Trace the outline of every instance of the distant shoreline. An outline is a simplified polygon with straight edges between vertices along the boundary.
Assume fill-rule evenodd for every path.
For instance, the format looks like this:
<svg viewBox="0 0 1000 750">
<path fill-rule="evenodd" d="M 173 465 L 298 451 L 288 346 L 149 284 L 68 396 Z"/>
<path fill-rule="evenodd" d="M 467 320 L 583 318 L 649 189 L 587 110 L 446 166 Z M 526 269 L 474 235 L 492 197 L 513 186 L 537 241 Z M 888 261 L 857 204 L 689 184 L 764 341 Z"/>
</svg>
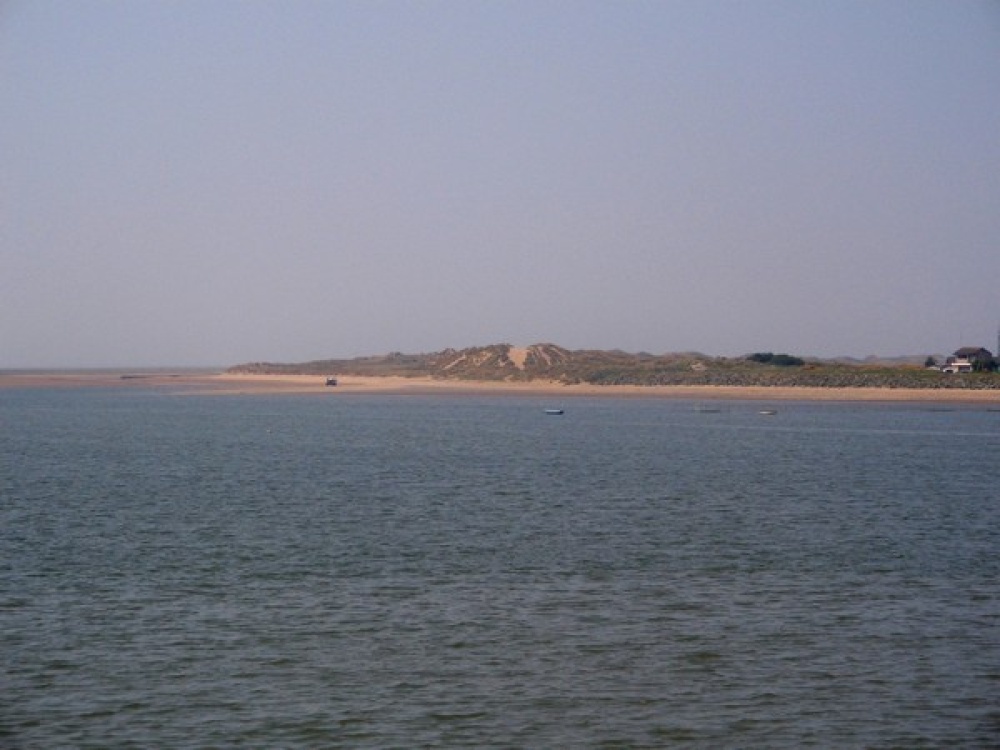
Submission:
<svg viewBox="0 0 1000 750">
<path fill-rule="evenodd" d="M 339 376 L 337 386 L 325 386 L 325 378 L 311 375 L 254 375 L 204 371 L 156 369 L 148 370 L 0 371 L 0 389 L 106 388 L 149 389 L 176 395 L 273 395 L 318 394 L 334 396 L 365 395 L 479 395 L 500 396 L 657 398 L 695 400 L 813 401 L 820 402 L 903 402 L 1000 404 L 1000 390 L 847 387 L 670 385 L 664 386 L 567 384 L 551 381 L 508 382 L 504 381 L 449 380 L 426 377 L 372 376 Z"/>
</svg>

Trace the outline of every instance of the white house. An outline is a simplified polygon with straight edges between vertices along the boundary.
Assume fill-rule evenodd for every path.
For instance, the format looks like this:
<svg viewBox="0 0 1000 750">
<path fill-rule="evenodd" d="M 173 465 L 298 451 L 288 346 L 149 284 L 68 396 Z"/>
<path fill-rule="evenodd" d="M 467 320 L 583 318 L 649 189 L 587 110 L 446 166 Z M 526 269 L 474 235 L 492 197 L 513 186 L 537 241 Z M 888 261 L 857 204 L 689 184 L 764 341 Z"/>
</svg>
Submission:
<svg viewBox="0 0 1000 750">
<path fill-rule="evenodd" d="M 985 369 L 989 367 L 994 359 L 991 352 L 981 347 L 962 347 L 954 352 L 954 355 L 948 358 L 941 372 L 950 373 L 956 373 L 971 372 L 977 369 Z"/>
</svg>

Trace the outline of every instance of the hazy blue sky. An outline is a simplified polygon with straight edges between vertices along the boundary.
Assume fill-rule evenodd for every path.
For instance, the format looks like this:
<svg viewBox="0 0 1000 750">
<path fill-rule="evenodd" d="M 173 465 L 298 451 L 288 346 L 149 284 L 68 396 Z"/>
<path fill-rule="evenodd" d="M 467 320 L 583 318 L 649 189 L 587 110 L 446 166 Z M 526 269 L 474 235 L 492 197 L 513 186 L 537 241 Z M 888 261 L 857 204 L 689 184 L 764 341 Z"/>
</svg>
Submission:
<svg viewBox="0 0 1000 750">
<path fill-rule="evenodd" d="M 1000 4 L 994 0 L 714 1 L 293 2 L 6 0 L 0 14 L 0 367 L 230 364 L 250 360 L 288 361 L 511 342 L 661 352 L 697 349 L 718 356 L 768 350 L 808 355 L 946 353 L 965 343 L 995 348 L 1000 314 Z"/>
</svg>

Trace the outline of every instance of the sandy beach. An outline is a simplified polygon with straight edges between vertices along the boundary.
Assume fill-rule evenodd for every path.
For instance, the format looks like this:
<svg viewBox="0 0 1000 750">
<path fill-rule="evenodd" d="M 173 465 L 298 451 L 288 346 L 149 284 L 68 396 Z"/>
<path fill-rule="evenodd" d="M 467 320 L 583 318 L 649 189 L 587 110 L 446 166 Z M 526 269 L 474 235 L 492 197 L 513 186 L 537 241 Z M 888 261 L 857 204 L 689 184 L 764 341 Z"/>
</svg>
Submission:
<svg viewBox="0 0 1000 750">
<path fill-rule="evenodd" d="M 587 396 L 665 398 L 700 400 L 724 399 L 733 400 L 871 402 L 911 402 L 1000 404 L 1000 390 L 849 388 L 687 386 L 616 386 L 570 385 L 550 381 L 516 382 L 458 381 L 425 378 L 340 376 L 336 387 L 325 386 L 325 378 L 308 375 L 250 375 L 197 371 L 110 371 L 0 371 L 0 389 L 12 389 L 104 387 L 153 389 L 172 394 L 225 395 L 248 394 L 324 394 L 333 397 L 357 394 L 430 395 L 513 395 L 567 398 Z"/>
</svg>

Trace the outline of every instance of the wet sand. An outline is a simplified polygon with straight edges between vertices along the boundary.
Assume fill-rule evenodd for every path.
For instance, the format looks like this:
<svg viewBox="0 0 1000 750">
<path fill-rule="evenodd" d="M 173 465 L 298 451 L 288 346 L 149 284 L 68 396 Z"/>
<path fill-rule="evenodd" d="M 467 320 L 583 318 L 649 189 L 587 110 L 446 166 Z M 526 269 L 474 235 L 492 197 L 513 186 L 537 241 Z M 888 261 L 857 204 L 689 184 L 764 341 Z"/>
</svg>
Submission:
<svg viewBox="0 0 1000 750">
<path fill-rule="evenodd" d="M 699 400 L 725 399 L 734 400 L 873 402 L 908 402 L 1000 404 L 1000 390 L 852 388 L 691 386 L 616 386 L 570 385 L 548 381 L 518 382 L 457 381 L 428 378 L 338 376 L 338 386 L 326 386 L 324 377 L 303 375 L 248 375 L 201 371 L 103 371 L 0 371 L 0 389 L 19 388 L 23 389 L 101 387 L 152 389 L 174 394 L 290 394 L 326 394 L 332 396 L 356 394 L 431 395 L 526 395 L 564 398 L 581 396 L 667 398 Z"/>
</svg>

